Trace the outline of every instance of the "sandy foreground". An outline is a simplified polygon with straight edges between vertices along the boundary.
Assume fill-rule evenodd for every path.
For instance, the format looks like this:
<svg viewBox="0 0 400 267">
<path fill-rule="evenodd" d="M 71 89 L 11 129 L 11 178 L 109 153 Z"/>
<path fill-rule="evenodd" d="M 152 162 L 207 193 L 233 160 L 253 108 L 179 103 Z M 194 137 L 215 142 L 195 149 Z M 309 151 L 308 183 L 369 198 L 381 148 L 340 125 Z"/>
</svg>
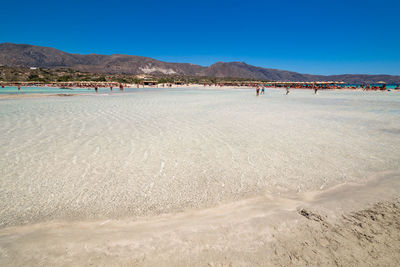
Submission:
<svg viewBox="0 0 400 267">
<path fill-rule="evenodd" d="M 298 196 L 266 195 L 202 210 L 196 210 L 150 217 L 118 220 L 58 222 L 53 222 L 5 228 L 0 230 L 0 266 L 55 265 L 144 266 L 303 266 L 398 266 L 400 262 L 400 198 L 396 197 L 396 189 L 400 184 L 400 177 L 389 173 L 382 178 L 370 181 L 366 185 L 344 184 L 322 192 L 314 193 L 306 193 Z"/>
</svg>

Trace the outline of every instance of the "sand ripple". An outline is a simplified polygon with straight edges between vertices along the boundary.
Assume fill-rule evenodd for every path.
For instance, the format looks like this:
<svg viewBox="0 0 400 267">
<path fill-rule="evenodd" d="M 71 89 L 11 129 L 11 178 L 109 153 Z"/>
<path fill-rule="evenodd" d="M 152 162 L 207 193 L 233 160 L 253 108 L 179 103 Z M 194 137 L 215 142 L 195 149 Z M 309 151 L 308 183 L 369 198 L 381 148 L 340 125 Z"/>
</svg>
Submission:
<svg viewBox="0 0 400 267">
<path fill-rule="evenodd" d="M 106 218 L 157 214 L 191 208 L 206 207 L 267 192 L 274 194 L 324 189 L 345 182 L 364 182 L 374 174 L 388 170 L 397 170 L 400 162 L 400 145 L 398 112 L 400 108 L 399 95 L 385 93 L 339 92 L 321 92 L 317 97 L 306 91 L 297 91 L 286 98 L 281 91 L 267 91 L 266 96 L 257 98 L 249 90 L 221 91 L 177 90 L 155 90 L 153 91 L 114 95 L 52 98 L 9 99 L 0 101 L 0 226 L 19 224 L 56 219 Z"/>
</svg>

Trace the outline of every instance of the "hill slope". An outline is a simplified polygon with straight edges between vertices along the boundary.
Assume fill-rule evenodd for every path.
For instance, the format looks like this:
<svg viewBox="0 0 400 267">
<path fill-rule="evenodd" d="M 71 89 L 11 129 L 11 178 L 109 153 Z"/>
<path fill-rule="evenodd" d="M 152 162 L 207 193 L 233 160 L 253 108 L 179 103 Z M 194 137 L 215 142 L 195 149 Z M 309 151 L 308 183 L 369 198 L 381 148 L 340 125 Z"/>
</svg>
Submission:
<svg viewBox="0 0 400 267">
<path fill-rule="evenodd" d="M 0 46 L 0 65 L 14 67 L 66 68 L 89 72 L 134 74 L 169 75 L 197 76 L 243 78 L 247 78 L 278 81 L 341 81 L 352 83 L 366 82 L 371 83 L 382 81 L 389 83 L 400 83 L 400 76 L 384 75 L 357 75 L 351 74 L 326 76 L 305 74 L 282 70 L 265 68 L 249 65 L 243 62 L 218 62 L 208 67 L 186 63 L 169 63 L 146 57 L 116 54 L 112 55 L 100 55 L 94 54 L 84 55 L 67 53 L 53 48 L 22 44 L 2 43 Z"/>
</svg>

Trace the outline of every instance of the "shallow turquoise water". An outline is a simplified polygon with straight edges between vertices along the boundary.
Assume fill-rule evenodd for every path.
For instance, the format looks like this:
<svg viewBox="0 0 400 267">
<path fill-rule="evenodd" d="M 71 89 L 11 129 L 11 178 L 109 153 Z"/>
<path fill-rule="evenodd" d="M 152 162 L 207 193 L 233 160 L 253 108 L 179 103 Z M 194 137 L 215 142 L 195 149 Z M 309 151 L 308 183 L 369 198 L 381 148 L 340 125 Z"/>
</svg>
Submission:
<svg viewBox="0 0 400 267">
<path fill-rule="evenodd" d="M 287 97 L 284 90 L 267 90 L 264 96 L 256 97 L 254 90 L 242 89 L 232 90 L 160 89 L 132 89 L 125 93 L 86 93 L 85 89 L 79 96 L 0 99 L 0 213 L 0 226 L 47 220 L 69 218 L 101 218 L 146 215 L 214 205 L 264 193 L 293 193 L 320 190 L 347 182 L 363 183 L 369 179 L 387 172 L 400 171 L 400 92 L 320 91 L 315 96 L 312 90 L 292 90 Z M 70 91 L 46 88 L 46 93 Z"/>
<path fill-rule="evenodd" d="M 394 89 L 398 87 L 400 85 L 396 84 L 386 84 L 386 89 Z M 359 88 L 362 86 L 359 84 L 348 84 L 346 85 L 341 85 L 341 87 L 349 86 L 353 87 L 357 87 Z M 370 86 L 375 87 L 380 87 L 383 85 L 381 84 L 370 84 Z"/>
<path fill-rule="evenodd" d="M 3 88 L 0 88 L 0 94 L 96 94 L 94 88 L 89 88 L 91 89 L 85 88 L 63 89 L 56 87 L 21 87 L 21 89 L 19 92 L 17 87 L 7 87 Z M 123 92 L 132 92 L 145 90 L 149 90 L 150 88 L 142 89 L 144 88 L 126 88 L 122 91 L 119 90 L 119 88 L 114 88 L 111 92 L 110 88 L 99 88 L 97 93 L 108 93 L 117 94 Z M 163 88 L 152 88 L 161 90 Z"/>
<path fill-rule="evenodd" d="M 21 87 L 21 91 L 18 91 L 17 87 L 7 87 L 3 88 L 0 88 L 0 94 L 49 94 L 68 93 L 72 93 L 70 92 L 77 93 L 87 93 L 95 90 L 81 89 L 75 89 L 73 90 L 63 89 L 52 87 Z"/>
</svg>

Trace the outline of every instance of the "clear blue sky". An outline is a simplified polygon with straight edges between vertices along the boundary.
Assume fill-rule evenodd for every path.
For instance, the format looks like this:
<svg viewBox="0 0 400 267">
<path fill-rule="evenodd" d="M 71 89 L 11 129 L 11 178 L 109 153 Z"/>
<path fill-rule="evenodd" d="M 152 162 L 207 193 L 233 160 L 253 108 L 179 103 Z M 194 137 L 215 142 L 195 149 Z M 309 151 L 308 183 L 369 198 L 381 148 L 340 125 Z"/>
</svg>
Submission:
<svg viewBox="0 0 400 267">
<path fill-rule="evenodd" d="M 383 73 L 400 75 L 400 0 L 382 0 L 378 1 L 364 0 L 309 1 L 305 0 L 255 1 L 248 0 L 238 1 L 186 1 L 182 0 L 170 1 L 87 1 L 83 0 L 57 1 L 13 1 L 1 0 L 0 25 L 0 42 L 24 43 L 52 47 L 71 53 L 126 54 L 146 56 L 173 62 L 187 62 L 204 65 L 209 65 L 218 61 L 243 61 L 258 66 L 296 71 L 304 73 L 323 74 L 360 73 L 378 74 Z"/>
</svg>

